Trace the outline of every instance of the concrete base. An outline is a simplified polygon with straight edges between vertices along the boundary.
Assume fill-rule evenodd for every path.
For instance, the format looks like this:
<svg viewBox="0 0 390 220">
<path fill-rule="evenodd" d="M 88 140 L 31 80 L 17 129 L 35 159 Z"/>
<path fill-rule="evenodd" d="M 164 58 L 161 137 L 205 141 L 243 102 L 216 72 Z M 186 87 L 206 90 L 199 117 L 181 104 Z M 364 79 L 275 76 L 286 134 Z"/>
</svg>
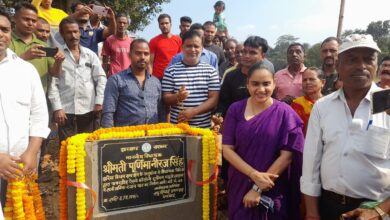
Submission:
<svg viewBox="0 0 390 220">
<path fill-rule="evenodd" d="M 186 199 L 154 205 L 127 209 L 116 211 L 105 212 L 100 209 L 97 202 L 94 209 L 92 219 L 107 220 L 111 219 L 120 220 L 130 219 L 139 220 L 145 219 L 158 220 L 184 220 L 197 220 L 202 219 L 202 187 L 194 184 L 188 180 L 189 197 Z M 87 155 L 85 159 L 86 169 L 86 184 L 92 188 L 97 194 L 97 201 L 99 201 L 99 194 L 98 161 L 98 153 L 97 142 L 89 142 L 85 147 Z M 194 179 L 201 180 L 201 152 L 202 146 L 201 137 L 186 136 L 187 165 L 189 160 L 193 160 L 197 162 L 193 167 L 192 173 Z M 68 191 L 68 213 L 69 219 L 76 219 L 75 194 L 75 189 L 71 187 Z M 86 193 L 87 208 L 91 207 L 93 200 L 88 190 Z M 213 195 L 213 187 L 210 187 L 210 194 Z M 74 179 L 74 176 L 68 176 L 69 180 Z"/>
</svg>

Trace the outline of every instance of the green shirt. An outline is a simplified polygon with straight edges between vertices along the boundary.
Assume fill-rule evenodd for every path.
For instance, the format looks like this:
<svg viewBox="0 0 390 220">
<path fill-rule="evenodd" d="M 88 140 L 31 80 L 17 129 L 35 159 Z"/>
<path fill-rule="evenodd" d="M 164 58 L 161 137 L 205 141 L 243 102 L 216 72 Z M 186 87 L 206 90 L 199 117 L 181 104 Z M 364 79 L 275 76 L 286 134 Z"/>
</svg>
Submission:
<svg viewBox="0 0 390 220">
<path fill-rule="evenodd" d="M 49 67 L 51 67 L 54 63 L 54 59 L 50 57 L 43 57 L 41 58 L 37 58 L 32 60 L 28 60 L 37 70 L 41 78 L 41 82 L 46 93 L 47 90 L 48 80 Z M 36 45 L 41 45 L 45 47 L 47 47 L 46 43 L 40 40 L 33 34 L 33 37 L 31 42 L 30 43 L 26 43 L 21 39 L 13 32 L 12 35 L 11 43 L 9 47 L 12 51 L 13 51 L 19 56 L 24 53 L 32 47 Z"/>
</svg>

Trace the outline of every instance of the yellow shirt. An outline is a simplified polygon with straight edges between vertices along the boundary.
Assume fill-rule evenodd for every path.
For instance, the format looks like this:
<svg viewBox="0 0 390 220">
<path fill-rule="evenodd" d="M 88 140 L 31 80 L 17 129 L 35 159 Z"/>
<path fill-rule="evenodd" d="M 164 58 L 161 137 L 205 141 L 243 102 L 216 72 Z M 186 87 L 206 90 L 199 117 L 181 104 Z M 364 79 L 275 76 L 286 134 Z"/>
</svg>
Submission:
<svg viewBox="0 0 390 220">
<path fill-rule="evenodd" d="M 59 27 L 59 23 L 60 23 L 62 19 L 68 16 L 68 14 L 63 11 L 63 10 L 55 8 L 46 9 L 40 6 L 42 0 L 32 0 L 31 4 L 35 6 L 37 8 L 38 12 L 38 16 L 43 18 L 48 21 L 51 27 L 52 28 L 58 31 Z"/>
</svg>

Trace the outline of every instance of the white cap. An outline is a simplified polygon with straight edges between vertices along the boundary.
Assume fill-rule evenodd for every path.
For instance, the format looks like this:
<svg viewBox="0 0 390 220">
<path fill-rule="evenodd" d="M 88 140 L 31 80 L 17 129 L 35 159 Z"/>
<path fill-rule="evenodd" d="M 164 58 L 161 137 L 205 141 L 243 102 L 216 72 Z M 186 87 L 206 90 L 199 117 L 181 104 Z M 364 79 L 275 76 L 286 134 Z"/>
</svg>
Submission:
<svg viewBox="0 0 390 220">
<path fill-rule="evenodd" d="M 377 52 L 381 52 L 380 48 L 378 47 L 376 42 L 373 39 L 372 35 L 366 34 L 368 35 L 360 34 L 352 34 L 350 35 L 349 35 L 343 39 L 341 44 L 339 47 L 338 54 L 342 53 L 348 50 L 361 47 L 370 48 L 377 51 Z"/>
</svg>

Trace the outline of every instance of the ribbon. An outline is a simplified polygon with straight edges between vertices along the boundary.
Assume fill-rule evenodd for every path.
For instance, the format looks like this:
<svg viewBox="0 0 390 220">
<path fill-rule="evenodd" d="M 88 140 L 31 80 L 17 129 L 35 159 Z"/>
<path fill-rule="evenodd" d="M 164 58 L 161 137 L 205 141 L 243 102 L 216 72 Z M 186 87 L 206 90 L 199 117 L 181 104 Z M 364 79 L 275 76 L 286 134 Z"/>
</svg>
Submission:
<svg viewBox="0 0 390 220">
<path fill-rule="evenodd" d="M 187 171 L 187 175 L 190 181 L 191 182 L 197 185 L 201 186 L 207 184 L 209 184 L 215 180 L 216 180 L 219 171 L 218 166 L 216 166 L 214 174 L 211 175 L 208 180 L 202 181 L 197 181 L 192 179 L 192 165 L 196 162 L 193 160 L 189 160 Z"/>
<path fill-rule="evenodd" d="M 94 201 L 92 207 L 88 209 L 87 215 L 86 216 L 86 220 L 89 220 L 93 211 L 94 207 L 96 203 L 97 198 L 96 193 L 93 189 L 86 185 L 87 184 L 77 182 L 69 181 L 68 179 L 67 184 L 67 186 L 71 186 L 73 187 L 85 189 L 91 192 L 92 196 Z"/>
</svg>

